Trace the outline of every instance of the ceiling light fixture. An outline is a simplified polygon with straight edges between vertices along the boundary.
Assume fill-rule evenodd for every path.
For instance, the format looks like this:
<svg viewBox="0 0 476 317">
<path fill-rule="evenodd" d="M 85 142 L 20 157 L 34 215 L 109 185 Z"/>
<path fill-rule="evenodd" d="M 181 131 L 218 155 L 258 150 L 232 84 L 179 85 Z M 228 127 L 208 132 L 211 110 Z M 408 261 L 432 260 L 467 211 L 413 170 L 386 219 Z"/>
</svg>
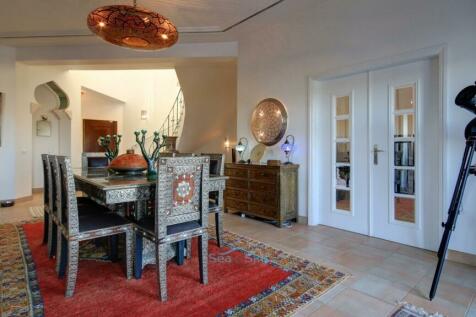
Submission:
<svg viewBox="0 0 476 317">
<path fill-rule="evenodd" d="M 88 27 L 92 32 L 106 41 L 115 45 L 142 50 L 158 50 L 170 47 L 176 43 L 178 39 L 178 32 L 174 24 L 168 19 L 158 13 L 137 7 L 137 0 L 133 0 L 133 5 L 111 5 L 98 8 L 89 13 L 87 20 Z"/>
</svg>

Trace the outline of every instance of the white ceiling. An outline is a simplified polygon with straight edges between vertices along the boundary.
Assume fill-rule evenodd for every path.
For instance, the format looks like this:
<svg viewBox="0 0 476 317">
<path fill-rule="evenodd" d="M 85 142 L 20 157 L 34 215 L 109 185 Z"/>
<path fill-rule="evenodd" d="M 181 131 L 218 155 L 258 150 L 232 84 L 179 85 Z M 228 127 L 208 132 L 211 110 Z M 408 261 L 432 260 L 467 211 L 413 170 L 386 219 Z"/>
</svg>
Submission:
<svg viewBox="0 0 476 317">
<path fill-rule="evenodd" d="M 132 0 L 15 0 L 10 1 L 2 1 L 2 6 L 0 12 L 0 38 L 11 37 L 24 37 L 66 35 L 89 35 L 90 33 L 86 25 L 86 18 L 89 12 L 100 6 L 115 4 L 132 4 Z M 220 31 L 279 1 L 277 0 L 138 0 L 138 5 L 158 12 L 172 20 L 181 32 Z"/>
</svg>

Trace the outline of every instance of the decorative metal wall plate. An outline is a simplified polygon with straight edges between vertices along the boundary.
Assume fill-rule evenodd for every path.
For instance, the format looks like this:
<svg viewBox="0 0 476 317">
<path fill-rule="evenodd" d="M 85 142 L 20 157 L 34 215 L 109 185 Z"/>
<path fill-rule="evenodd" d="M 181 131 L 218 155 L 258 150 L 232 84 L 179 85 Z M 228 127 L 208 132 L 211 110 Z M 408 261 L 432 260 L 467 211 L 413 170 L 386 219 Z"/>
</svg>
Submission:
<svg viewBox="0 0 476 317">
<path fill-rule="evenodd" d="M 279 100 L 272 98 L 268 98 L 259 102 L 252 114 L 251 123 L 251 128 L 253 135 L 258 142 L 270 146 L 274 145 L 280 141 L 286 132 L 287 124 L 287 112 L 283 104 Z"/>
<path fill-rule="evenodd" d="M 252 150 L 250 154 L 250 161 L 254 163 L 259 163 L 263 156 L 266 149 L 266 147 L 264 144 L 260 143 L 261 144 L 257 144 Z"/>
</svg>

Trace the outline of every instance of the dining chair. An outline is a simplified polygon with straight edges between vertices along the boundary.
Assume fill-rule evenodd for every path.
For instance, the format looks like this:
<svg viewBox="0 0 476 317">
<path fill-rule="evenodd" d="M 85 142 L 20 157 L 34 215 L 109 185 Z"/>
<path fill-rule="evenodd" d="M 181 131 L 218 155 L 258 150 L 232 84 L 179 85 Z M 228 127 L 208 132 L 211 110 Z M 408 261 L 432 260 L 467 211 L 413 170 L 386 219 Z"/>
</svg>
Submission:
<svg viewBox="0 0 476 317">
<path fill-rule="evenodd" d="M 60 278 L 66 273 L 66 288 L 65 297 L 71 297 L 74 293 L 78 269 L 79 247 L 79 242 L 104 237 L 115 236 L 121 234 L 125 234 L 126 238 L 125 249 L 126 275 L 128 280 L 132 277 L 133 237 L 133 224 L 119 215 L 113 213 L 109 213 L 106 207 L 95 204 L 78 204 L 74 178 L 71 166 L 70 158 L 64 157 L 57 157 L 58 167 L 61 184 L 61 195 L 60 202 L 61 206 L 59 216 L 60 231 L 61 235 L 58 239 L 59 256 L 60 262 L 57 264 Z"/>
<path fill-rule="evenodd" d="M 209 197 L 209 214 L 215 214 L 215 229 L 216 233 L 217 243 L 220 248 L 222 247 L 223 225 L 223 199 L 224 189 L 219 188 L 215 188 L 212 190 L 210 190 Z M 210 175 L 217 176 L 224 176 L 224 171 L 225 155 L 220 153 L 202 153 L 201 156 L 208 156 L 210 159 Z"/>
<path fill-rule="evenodd" d="M 49 234 L 50 220 L 50 203 L 49 203 L 51 188 L 50 188 L 52 183 L 51 178 L 51 174 L 50 165 L 49 161 L 48 154 L 43 154 L 41 155 L 43 170 L 43 180 L 44 186 L 43 190 L 44 212 L 43 220 L 44 220 L 43 244 L 47 244 L 50 240 L 48 238 Z M 48 245 L 48 251 L 51 247 Z M 48 253 L 49 255 L 49 250 Z"/>
<path fill-rule="evenodd" d="M 136 254 L 135 258 L 136 272 L 142 270 L 142 239 L 146 238 L 155 244 L 156 254 L 157 277 L 159 289 L 158 296 L 163 301 L 167 301 L 167 247 L 171 244 L 198 236 L 200 282 L 204 284 L 208 284 L 208 191 L 209 169 L 209 158 L 197 156 L 182 156 L 178 157 L 163 157 L 159 158 L 155 211 L 153 217 L 145 217 L 136 224 Z"/>
<path fill-rule="evenodd" d="M 215 229 L 217 245 L 221 248 L 223 245 L 222 241 L 223 233 L 223 200 L 224 190 L 220 188 L 221 189 L 210 189 L 209 194 L 209 201 L 208 208 L 209 214 L 215 214 Z M 208 156 L 210 159 L 210 164 L 209 171 L 210 175 L 215 176 L 224 176 L 224 169 L 225 155 L 218 153 L 202 153 L 201 156 Z M 188 239 L 186 245 L 187 258 L 191 258 L 192 254 L 191 239 Z"/>
</svg>

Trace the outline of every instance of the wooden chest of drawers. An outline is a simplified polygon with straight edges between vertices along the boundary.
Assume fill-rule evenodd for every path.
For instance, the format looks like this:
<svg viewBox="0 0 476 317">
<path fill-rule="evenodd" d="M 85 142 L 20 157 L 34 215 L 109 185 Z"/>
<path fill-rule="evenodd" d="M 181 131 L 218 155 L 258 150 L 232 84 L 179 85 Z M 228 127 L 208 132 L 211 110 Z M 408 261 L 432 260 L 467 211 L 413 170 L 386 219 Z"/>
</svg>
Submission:
<svg viewBox="0 0 476 317">
<path fill-rule="evenodd" d="M 229 177 L 226 183 L 225 198 L 225 210 L 228 212 L 240 212 L 267 219 L 276 221 L 279 226 L 282 226 L 285 221 L 297 218 L 297 189 L 298 165 L 293 164 L 277 166 L 259 165 L 239 164 L 227 163 L 225 166 L 225 175 Z"/>
</svg>

